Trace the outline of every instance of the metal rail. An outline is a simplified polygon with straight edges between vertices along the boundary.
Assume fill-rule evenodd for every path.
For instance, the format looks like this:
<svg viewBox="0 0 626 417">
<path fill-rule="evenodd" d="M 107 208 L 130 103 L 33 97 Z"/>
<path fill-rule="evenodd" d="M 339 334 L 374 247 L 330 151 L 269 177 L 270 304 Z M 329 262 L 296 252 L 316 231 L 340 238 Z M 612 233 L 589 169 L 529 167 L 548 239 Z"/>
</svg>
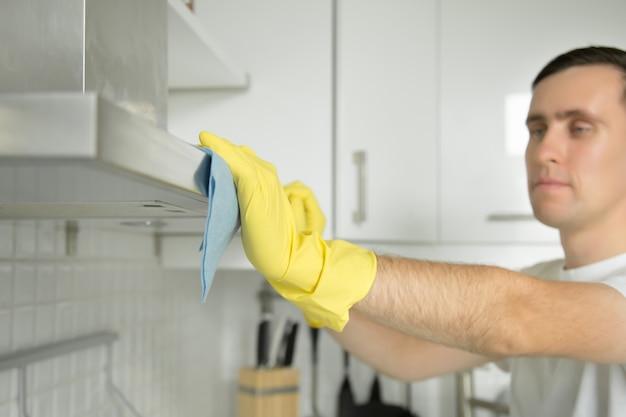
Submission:
<svg viewBox="0 0 626 417">
<path fill-rule="evenodd" d="M 473 417 L 473 410 L 478 408 L 488 410 L 497 415 L 509 415 L 509 407 L 505 404 L 497 402 L 480 399 L 474 397 L 472 374 L 473 373 L 470 371 L 456 373 L 457 393 L 457 415 L 460 417 Z"/>
<path fill-rule="evenodd" d="M 119 339 L 119 334 L 112 332 L 101 332 L 68 340 L 13 352 L 0 357 L 0 372 L 11 369 L 18 368 L 18 392 L 17 398 L 19 414 L 20 417 L 29 417 L 27 406 L 27 396 L 26 367 L 31 364 L 56 357 L 66 355 L 78 351 L 100 346 L 106 346 L 107 350 L 107 359 L 104 371 L 106 372 L 107 388 L 117 401 L 125 407 L 136 417 L 141 417 L 140 415 L 132 405 L 115 385 L 112 376 L 112 351 L 113 343 Z M 117 412 L 121 415 L 119 408 Z"/>
<path fill-rule="evenodd" d="M 70 340 L 58 342 L 46 345 L 14 352 L 0 357 L 0 372 L 15 368 L 20 368 L 36 362 L 71 353 L 76 351 L 107 344 L 111 344 L 119 338 L 117 334 L 112 332 L 104 332 Z"/>
</svg>

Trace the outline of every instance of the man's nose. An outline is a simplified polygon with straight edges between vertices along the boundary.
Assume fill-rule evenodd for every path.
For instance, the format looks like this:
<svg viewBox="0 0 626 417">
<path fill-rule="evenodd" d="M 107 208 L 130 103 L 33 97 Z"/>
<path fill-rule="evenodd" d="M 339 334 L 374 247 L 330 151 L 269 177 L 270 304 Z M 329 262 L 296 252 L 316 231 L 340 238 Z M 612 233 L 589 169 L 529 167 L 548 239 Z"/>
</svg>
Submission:
<svg viewBox="0 0 626 417">
<path fill-rule="evenodd" d="M 541 139 L 536 142 L 533 147 L 533 159 L 542 164 L 557 163 L 562 160 L 565 150 L 565 138 L 564 133 L 557 128 L 548 128 Z"/>
</svg>

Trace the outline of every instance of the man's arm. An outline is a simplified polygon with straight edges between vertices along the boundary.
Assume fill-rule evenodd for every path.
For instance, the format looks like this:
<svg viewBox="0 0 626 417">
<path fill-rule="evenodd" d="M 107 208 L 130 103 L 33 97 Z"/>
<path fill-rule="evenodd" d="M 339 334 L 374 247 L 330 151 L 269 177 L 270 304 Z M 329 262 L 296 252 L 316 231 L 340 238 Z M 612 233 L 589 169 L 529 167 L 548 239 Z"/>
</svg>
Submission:
<svg viewBox="0 0 626 417">
<path fill-rule="evenodd" d="M 531 356 L 556 356 L 602 363 L 626 363 L 626 298 L 616 290 L 603 284 L 545 281 L 497 267 L 449 264 L 379 256 L 376 278 L 368 295 L 353 306 L 351 311 L 358 313 L 371 320 L 415 337 L 488 357 Z"/>
<path fill-rule="evenodd" d="M 350 320 L 342 332 L 328 331 L 342 346 L 346 350 L 356 357 L 384 374 L 401 381 L 416 381 L 469 369 L 490 362 L 490 358 L 422 340 L 416 338 L 368 320 L 354 310 L 350 315 Z"/>
<path fill-rule="evenodd" d="M 303 231 L 273 165 L 257 157 L 249 148 L 240 147 L 207 132 L 201 132 L 201 143 L 217 152 L 229 164 L 237 190 L 244 250 L 251 263 L 283 297 L 303 310 L 309 322 L 341 331 L 349 320 L 349 312 L 358 312 L 372 321 L 424 340 L 488 357 L 527 356 L 556 356 L 605 363 L 626 363 L 626 298 L 617 290 L 604 284 L 545 281 L 496 267 L 447 264 L 377 256 L 369 250 L 342 240 L 325 241 L 316 226 Z M 306 217 L 319 217 L 321 212 L 313 200 L 305 197 L 302 201 Z"/>
</svg>

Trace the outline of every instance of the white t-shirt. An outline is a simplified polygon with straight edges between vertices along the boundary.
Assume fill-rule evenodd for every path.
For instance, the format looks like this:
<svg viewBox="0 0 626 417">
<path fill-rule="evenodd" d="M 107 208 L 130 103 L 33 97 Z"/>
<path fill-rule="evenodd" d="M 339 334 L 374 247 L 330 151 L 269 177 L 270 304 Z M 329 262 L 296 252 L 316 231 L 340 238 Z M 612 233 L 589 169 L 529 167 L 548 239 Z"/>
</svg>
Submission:
<svg viewBox="0 0 626 417">
<path fill-rule="evenodd" d="M 551 358 L 521 358 L 509 358 L 505 362 L 511 373 L 511 396 L 510 413 L 511 417 L 611 417 L 626 416 L 626 364 L 616 364 L 610 365 L 590 363 L 567 359 Z M 523 272 L 529 275 L 551 280 L 589 282 L 599 282 L 612 286 L 626 297 L 626 253 L 607 260 L 575 269 L 564 270 L 564 260 L 558 260 L 541 263 L 525 269 Z M 626 329 L 614 329 L 623 333 L 626 338 Z"/>
</svg>

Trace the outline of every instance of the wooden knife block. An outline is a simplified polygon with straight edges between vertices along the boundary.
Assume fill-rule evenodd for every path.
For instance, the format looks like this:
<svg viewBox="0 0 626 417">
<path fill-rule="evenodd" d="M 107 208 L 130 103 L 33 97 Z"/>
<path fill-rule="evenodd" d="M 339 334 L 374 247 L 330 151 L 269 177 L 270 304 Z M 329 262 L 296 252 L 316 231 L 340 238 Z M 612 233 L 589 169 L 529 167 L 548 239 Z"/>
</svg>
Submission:
<svg viewBox="0 0 626 417">
<path fill-rule="evenodd" d="M 238 379 L 238 392 L 237 417 L 299 417 L 299 374 L 298 369 L 290 367 L 284 368 L 244 368 L 240 369 Z"/>
</svg>

